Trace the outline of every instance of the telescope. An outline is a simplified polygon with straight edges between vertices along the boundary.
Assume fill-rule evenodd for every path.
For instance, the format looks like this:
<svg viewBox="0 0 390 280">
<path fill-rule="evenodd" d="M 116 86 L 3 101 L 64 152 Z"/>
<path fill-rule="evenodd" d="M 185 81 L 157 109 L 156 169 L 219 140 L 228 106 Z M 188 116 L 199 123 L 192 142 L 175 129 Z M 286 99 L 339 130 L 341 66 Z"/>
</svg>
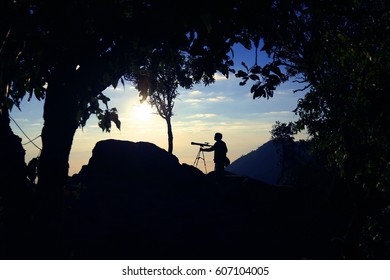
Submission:
<svg viewBox="0 0 390 280">
<path fill-rule="evenodd" d="M 201 147 L 211 147 L 208 142 L 201 143 L 195 142 L 191 142 L 191 145 L 197 145 Z"/>
<path fill-rule="evenodd" d="M 204 166 L 206 174 L 207 174 L 207 170 L 206 163 L 204 155 L 204 151 L 201 149 L 204 147 L 211 147 L 208 142 L 201 143 L 195 142 L 191 142 L 191 145 L 195 145 L 200 146 L 196 157 L 193 165 L 197 167 L 198 165 L 199 159 L 203 160 L 204 164 Z"/>
</svg>

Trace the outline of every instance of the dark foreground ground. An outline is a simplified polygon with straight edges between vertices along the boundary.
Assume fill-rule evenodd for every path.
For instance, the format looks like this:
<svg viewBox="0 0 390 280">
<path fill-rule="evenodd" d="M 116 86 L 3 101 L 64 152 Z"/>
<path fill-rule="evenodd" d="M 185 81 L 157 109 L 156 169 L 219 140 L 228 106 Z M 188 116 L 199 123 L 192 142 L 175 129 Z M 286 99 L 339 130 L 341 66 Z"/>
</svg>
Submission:
<svg viewBox="0 0 390 280">
<path fill-rule="evenodd" d="M 179 163 L 176 157 L 149 143 L 110 140 L 97 143 L 89 163 L 76 175 L 70 178 L 64 192 L 65 202 L 62 220 L 58 221 L 59 237 L 54 239 L 57 247 L 52 258 L 73 259 L 257 259 L 342 259 L 342 243 L 350 218 L 349 207 L 345 200 L 329 200 L 329 194 L 316 188 L 269 185 L 260 181 L 229 173 L 223 178 L 216 178 L 213 173 L 206 175 L 194 167 Z M 35 237 L 23 232 L 24 244 L 15 249 L 3 239 L 4 243 L 13 254 L 4 254 L 3 258 L 41 259 L 40 246 L 33 246 Z"/>
<path fill-rule="evenodd" d="M 339 259 L 342 254 L 340 241 L 346 229 L 348 217 L 348 205 L 328 200 L 321 191 L 295 186 L 281 186 L 269 185 L 256 180 L 227 173 L 223 179 L 218 179 L 211 173 L 206 175 L 191 166 L 179 164 L 176 158 L 148 143 L 115 142 L 98 143 L 88 165 L 75 177 L 70 185 L 74 193 L 79 193 L 79 199 L 70 198 L 65 224 L 69 255 L 75 258 L 102 259 Z M 128 151 L 128 156 L 122 151 Z"/>
</svg>

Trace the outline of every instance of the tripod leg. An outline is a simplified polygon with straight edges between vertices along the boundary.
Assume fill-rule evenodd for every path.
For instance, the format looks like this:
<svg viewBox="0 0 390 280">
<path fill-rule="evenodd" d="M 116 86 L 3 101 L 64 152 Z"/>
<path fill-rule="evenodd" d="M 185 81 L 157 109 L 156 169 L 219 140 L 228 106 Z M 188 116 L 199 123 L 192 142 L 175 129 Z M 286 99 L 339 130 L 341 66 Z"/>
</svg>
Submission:
<svg viewBox="0 0 390 280">
<path fill-rule="evenodd" d="M 205 172 L 207 175 L 207 170 L 205 158 L 204 154 L 204 150 L 203 152 L 200 148 L 196 157 L 193 165 L 196 167 L 198 167 L 199 159 L 202 159 L 204 163 Z"/>
<path fill-rule="evenodd" d="M 207 174 L 207 170 L 205 158 L 203 150 L 202 152 L 202 156 L 204 157 L 202 157 L 204 164 L 206 174 Z"/>
<path fill-rule="evenodd" d="M 201 152 L 199 149 L 197 156 L 196 157 L 193 165 L 196 167 L 198 166 L 199 159 L 200 157 L 200 152 Z"/>
</svg>

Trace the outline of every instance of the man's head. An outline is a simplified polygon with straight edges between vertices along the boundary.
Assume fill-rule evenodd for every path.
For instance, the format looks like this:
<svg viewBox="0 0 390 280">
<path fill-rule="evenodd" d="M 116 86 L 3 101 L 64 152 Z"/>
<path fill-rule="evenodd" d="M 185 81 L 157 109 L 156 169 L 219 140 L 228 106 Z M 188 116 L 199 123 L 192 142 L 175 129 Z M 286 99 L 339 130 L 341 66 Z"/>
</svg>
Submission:
<svg viewBox="0 0 390 280">
<path fill-rule="evenodd" d="M 216 134 L 215 132 L 214 140 L 217 141 L 222 140 L 222 134 L 218 132 Z"/>
</svg>

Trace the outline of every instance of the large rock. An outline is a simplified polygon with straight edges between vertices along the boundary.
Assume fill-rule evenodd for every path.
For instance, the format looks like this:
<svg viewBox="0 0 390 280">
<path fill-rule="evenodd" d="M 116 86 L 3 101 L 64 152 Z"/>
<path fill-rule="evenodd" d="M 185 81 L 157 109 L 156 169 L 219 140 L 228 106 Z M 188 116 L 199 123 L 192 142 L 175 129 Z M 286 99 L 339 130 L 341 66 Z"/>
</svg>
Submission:
<svg viewBox="0 0 390 280">
<path fill-rule="evenodd" d="M 182 166 L 176 156 L 170 154 L 154 144 L 146 142 L 137 142 L 114 140 L 105 140 L 97 143 L 92 152 L 92 156 L 89 161 L 88 165 L 83 167 L 79 175 L 85 178 L 92 178 L 100 180 L 106 178 L 111 180 L 116 178 L 120 180 L 138 180 L 146 181 L 150 180 L 157 181 L 182 175 L 190 170 Z"/>
</svg>

